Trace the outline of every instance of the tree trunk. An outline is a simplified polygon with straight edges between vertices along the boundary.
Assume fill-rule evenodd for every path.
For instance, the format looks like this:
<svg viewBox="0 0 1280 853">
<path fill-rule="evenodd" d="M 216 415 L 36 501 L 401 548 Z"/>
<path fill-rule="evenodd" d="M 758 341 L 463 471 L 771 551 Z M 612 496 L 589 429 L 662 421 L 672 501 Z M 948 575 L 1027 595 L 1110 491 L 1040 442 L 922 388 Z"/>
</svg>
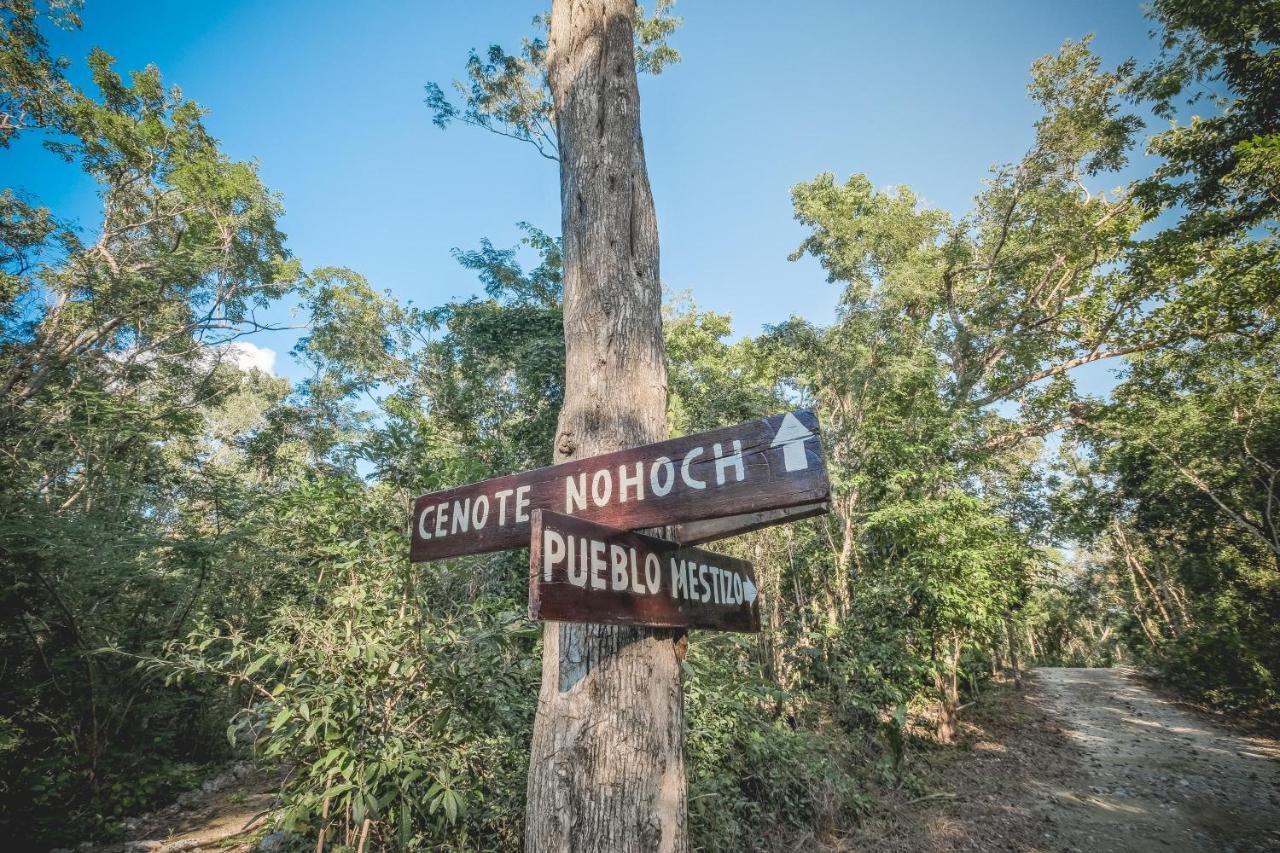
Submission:
<svg viewBox="0 0 1280 853">
<path fill-rule="evenodd" d="M 779 560 L 770 560 L 771 556 L 765 548 L 765 538 L 757 534 L 753 539 L 753 562 L 756 568 L 760 590 L 760 606 L 765 627 L 758 635 L 764 677 L 784 689 L 788 687 L 789 681 L 783 649 L 783 631 L 782 608 L 784 600 L 781 587 L 781 569 L 770 568 Z M 775 701 L 775 718 L 781 716 L 783 709 L 781 699 Z"/>
<path fill-rule="evenodd" d="M 565 397 L 556 438 L 556 462 L 661 440 L 666 432 L 666 391 L 656 218 L 644 160 L 633 46 L 634 0 L 554 0 L 547 60 L 560 148 L 566 356 Z M 530 755 L 525 844 L 527 851 L 687 851 L 683 700 L 679 670 L 684 635 L 676 631 L 550 622 L 545 626 L 542 681 Z"/>
<path fill-rule="evenodd" d="M 1005 619 L 1006 634 L 1008 645 L 1008 656 L 1015 689 L 1022 690 L 1022 682 L 1018 652 L 1018 643 L 1014 628 L 1014 621 L 1011 614 L 1006 614 Z"/>
<path fill-rule="evenodd" d="M 1149 624 L 1149 609 L 1146 605 L 1137 582 L 1137 577 L 1131 564 L 1125 559 L 1126 573 L 1130 581 L 1134 602 L 1133 615 L 1151 646 L 1155 648 L 1160 645 L 1155 632 Z"/>
<path fill-rule="evenodd" d="M 1167 634 L 1177 636 L 1177 631 L 1174 621 L 1165 605 L 1160 593 L 1150 579 L 1137 557 L 1126 536 L 1118 518 L 1113 518 L 1112 525 L 1112 533 L 1113 539 L 1121 549 L 1122 556 L 1131 572 L 1142 580 L 1151 593 L 1151 598 L 1160 615 L 1163 625 L 1162 636 Z"/>
<path fill-rule="evenodd" d="M 957 728 L 959 707 L 958 672 L 961 642 L 959 638 L 949 638 L 943 642 L 941 667 L 935 666 L 935 684 L 939 697 L 939 715 L 938 736 L 941 743 L 950 744 L 953 740 Z"/>
</svg>

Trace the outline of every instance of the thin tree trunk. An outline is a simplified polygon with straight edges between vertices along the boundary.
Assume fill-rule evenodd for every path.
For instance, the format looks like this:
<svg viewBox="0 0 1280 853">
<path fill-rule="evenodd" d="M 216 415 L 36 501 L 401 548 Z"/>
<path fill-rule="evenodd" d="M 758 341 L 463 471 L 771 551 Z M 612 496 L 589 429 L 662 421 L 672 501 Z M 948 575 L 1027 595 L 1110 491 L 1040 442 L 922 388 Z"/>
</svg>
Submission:
<svg viewBox="0 0 1280 853">
<path fill-rule="evenodd" d="M 790 684 L 782 646 L 783 634 L 783 619 L 782 609 L 785 600 L 782 593 L 780 560 L 771 560 L 763 536 L 757 535 L 753 544 L 753 558 L 760 584 L 760 606 L 766 627 L 759 635 L 762 646 L 761 654 L 766 668 L 765 677 L 784 689 Z M 780 716 L 782 709 L 780 699 L 775 706 L 776 716 Z"/>
<path fill-rule="evenodd" d="M 1005 619 L 1006 634 L 1008 646 L 1008 656 L 1015 688 L 1019 690 L 1023 689 L 1017 645 L 1017 639 L 1014 628 L 1014 621 L 1011 614 L 1006 614 Z"/>
<path fill-rule="evenodd" d="M 957 727 L 959 706 L 958 671 L 961 643 L 959 638 L 949 638 L 943 642 L 942 668 L 935 668 L 935 686 L 939 695 L 939 719 L 938 736 L 940 741 L 945 744 L 952 743 Z"/>
<path fill-rule="evenodd" d="M 1159 645 L 1155 633 L 1149 625 L 1149 619 L 1146 614 L 1150 611 L 1143 599 L 1137 581 L 1137 576 L 1127 558 L 1125 563 L 1134 599 L 1134 617 L 1153 648 Z"/>
<path fill-rule="evenodd" d="M 565 399 L 556 435 L 556 462 L 661 440 L 666 428 L 666 398 L 657 225 L 644 159 L 633 45 L 634 0 L 554 0 L 547 59 L 560 148 L 566 354 Z M 545 628 L 542 681 L 530 755 L 525 841 L 526 851 L 687 851 L 683 700 L 679 671 L 684 637 L 677 631 L 549 622 Z"/>
<path fill-rule="evenodd" d="M 855 540 L 853 522 L 852 507 L 842 517 L 843 535 L 834 578 L 840 610 L 841 620 L 847 617 L 851 609 L 850 569 L 855 551 Z M 856 501 L 857 495 L 855 490 L 849 497 L 850 504 Z"/>
<path fill-rule="evenodd" d="M 1171 625 L 1176 637 L 1184 632 L 1186 625 L 1186 614 L 1177 595 L 1174 590 L 1174 584 L 1170 582 L 1165 573 L 1157 554 L 1152 553 L 1152 561 L 1153 569 L 1161 596 L 1172 619 Z"/>
<path fill-rule="evenodd" d="M 1122 551 L 1123 558 L 1133 574 L 1141 579 L 1150 591 L 1152 600 L 1162 619 L 1165 631 L 1176 636 L 1179 632 L 1179 627 L 1170 613 L 1160 592 L 1153 583 L 1138 559 L 1124 532 L 1119 520 L 1113 518 L 1113 530 L 1115 539 Z"/>
</svg>

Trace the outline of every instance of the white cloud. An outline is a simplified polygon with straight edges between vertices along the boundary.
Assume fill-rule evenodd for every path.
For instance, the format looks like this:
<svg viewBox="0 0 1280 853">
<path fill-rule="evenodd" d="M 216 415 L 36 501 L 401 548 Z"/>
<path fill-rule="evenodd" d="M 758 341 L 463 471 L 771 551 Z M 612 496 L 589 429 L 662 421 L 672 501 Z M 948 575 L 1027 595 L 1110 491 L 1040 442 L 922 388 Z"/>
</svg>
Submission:
<svg viewBox="0 0 1280 853">
<path fill-rule="evenodd" d="M 232 342 L 219 347 L 227 357 L 244 371 L 256 369 L 269 375 L 275 375 L 274 368 L 277 358 L 277 352 L 267 347 L 261 347 L 249 342 Z"/>
</svg>

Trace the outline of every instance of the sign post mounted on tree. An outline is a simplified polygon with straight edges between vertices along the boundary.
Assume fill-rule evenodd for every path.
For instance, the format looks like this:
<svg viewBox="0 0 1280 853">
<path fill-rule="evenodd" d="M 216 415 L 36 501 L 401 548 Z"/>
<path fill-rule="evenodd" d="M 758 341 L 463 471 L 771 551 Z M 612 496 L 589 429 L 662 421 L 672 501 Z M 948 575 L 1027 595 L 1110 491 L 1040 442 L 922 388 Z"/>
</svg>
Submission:
<svg viewBox="0 0 1280 853">
<path fill-rule="evenodd" d="M 555 440 L 557 462 L 660 441 L 666 433 L 666 388 L 657 223 L 644 157 L 635 62 L 635 0 L 553 0 L 547 54 L 548 79 L 554 104 L 560 163 L 566 361 L 565 394 Z M 667 629 L 549 623 L 544 632 L 542 681 L 531 747 L 525 832 L 526 851 L 687 851 L 683 700 L 677 632 Z"/>
<path fill-rule="evenodd" d="M 412 558 L 417 560 L 524 546 L 537 509 L 577 516 L 553 521 L 567 528 L 600 521 L 627 526 L 669 525 L 683 546 L 823 512 L 828 489 L 816 437 L 816 421 L 802 412 L 782 416 L 762 442 L 733 435 L 636 459 L 665 438 L 667 387 L 662 329 L 658 234 L 639 121 L 635 0 L 553 0 L 544 62 L 553 105 L 554 139 L 560 170 L 565 358 L 564 399 L 554 440 L 556 466 L 420 498 L 414 508 Z M 548 622 L 544 632 L 542 681 L 530 754 L 525 839 L 527 851 L 687 851 L 681 667 L 684 629 L 613 623 Z M 755 618 L 749 566 L 717 567 L 718 607 L 738 607 L 737 615 L 717 614 L 743 625 Z M 635 539 L 627 531 L 594 529 L 593 539 L 656 555 L 682 546 Z M 696 576 L 683 574 L 688 605 L 659 625 L 696 625 L 707 614 L 693 605 L 688 587 L 697 585 L 702 600 L 702 562 Z"/>
</svg>

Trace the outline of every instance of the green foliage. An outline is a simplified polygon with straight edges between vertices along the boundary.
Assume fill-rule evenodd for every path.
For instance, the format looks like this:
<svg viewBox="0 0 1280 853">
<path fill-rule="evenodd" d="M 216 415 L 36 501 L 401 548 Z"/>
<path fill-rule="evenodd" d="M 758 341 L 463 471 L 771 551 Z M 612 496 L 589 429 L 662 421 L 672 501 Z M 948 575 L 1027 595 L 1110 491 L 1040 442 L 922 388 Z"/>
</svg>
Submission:
<svg viewBox="0 0 1280 853">
<path fill-rule="evenodd" d="M 409 567 L 402 521 L 414 494 L 549 463 L 564 388 L 560 241 L 526 224 L 520 246 L 454 252 L 485 295 L 428 308 L 402 304 L 350 269 L 302 270 L 276 227 L 282 209 L 250 164 L 228 159 L 203 126 L 203 111 L 150 69 L 123 76 L 101 50 L 90 55 L 91 91 L 72 86 L 41 34 L 42 20 L 75 24 L 76 4 L 0 0 L 0 146 L 29 133 L 99 184 L 104 221 L 87 237 L 31 197 L 0 190 L 0 667 L 0 831 L 49 845 L 111 835 L 122 817 L 162 804 L 227 756 L 245 751 L 289 767 L 280 822 L 301 843 L 380 849 L 508 849 L 519 845 L 538 666 L 538 631 L 523 619 L 527 570 L 521 552 Z M 953 735 L 965 701 L 1013 650 L 1028 660 L 1085 666 L 1138 661 L 1218 707 L 1274 713 L 1280 664 L 1280 396 L 1275 228 L 1275 16 L 1267 4 L 1159 1 L 1152 10 L 1166 37 L 1154 65 L 1105 71 L 1084 38 L 1033 64 L 1029 92 L 1042 111 L 1027 153 L 992 172 L 963 216 L 929 208 L 912 189 L 820 174 L 791 193 L 803 243 L 838 288 L 836 321 L 823 327 L 794 317 L 735 341 L 730 318 L 676 298 L 665 312 L 671 431 L 688 433 L 805 405 L 818 409 L 833 487 L 831 515 L 717 544 L 757 565 L 764 629 L 758 637 L 694 635 L 686 662 L 691 842 L 700 850 L 778 849 L 812 842 L 857 818 L 873 782 L 909 785 L 921 723 Z M 438 125 L 461 120 L 558 154 L 542 39 L 532 37 L 515 57 L 498 48 L 471 57 L 457 103 L 428 87 Z M 308 325 L 293 354 L 313 371 L 297 385 L 236 366 L 236 341 L 263 328 L 256 314 L 286 298 L 299 302 Z M 1139 124 L 1124 99 L 1174 117 L 1180 101 L 1217 87 L 1209 115 L 1155 134 L 1156 172 L 1109 193 L 1094 187 L 1127 162 Z M 655 74 L 678 57 L 665 41 L 680 23 L 665 1 L 637 22 L 636 67 Z M 1073 371 L 1106 359 L 1126 368 L 1109 400 L 1079 394 Z M 1061 454 L 1049 465 L 1042 438 L 1065 429 Z"/>
<path fill-rule="evenodd" d="M 6 677 L 0 707 L 9 735 L 22 746 L 0 756 L 0 784 L 7 793 L 0 828 L 17 837 L 73 842 L 79 833 L 106 833 L 121 815 L 161 804 L 198 777 L 198 767 L 225 754 L 205 733 L 229 706 L 218 692 L 175 690 L 137 677 L 123 653 L 141 653 L 187 630 L 225 567 L 216 556 L 246 533 L 235 525 L 255 486 L 236 463 L 235 442 L 254 429 L 257 415 L 283 394 L 280 382 L 235 368 L 233 341 L 260 326 L 253 313 L 291 289 L 298 275 L 276 226 L 280 204 L 260 183 L 253 165 L 228 159 L 203 128 L 201 108 L 164 84 L 155 68 L 121 77 L 101 50 L 89 56 L 94 92 L 82 91 L 61 76 L 68 63 L 50 57 L 38 30 L 35 4 L 4 3 L 0 43 L 6 142 L 15 133 L 40 135 L 48 149 L 99 183 L 103 218 L 96 234 L 87 240 L 33 200 L 4 189 L 0 230 L 0 429 L 7 451 L 0 463 L 0 652 Z M 55 3 L 47 8 L 58 20 L 73 25 L 76 4 Z"/>
<path fill-rule="evenodd" d="M 517 843 L 522 819 L 526 751 L 538 675 L 534 644 L 537 635 L 506 595 L 486 591 L 474 596 L 467 566 L 445 567 L 417 579 L 406 573 L 403 536 L 364 525 L 352 538 L 324 551 L 323 566 L 342 579 L 328 587 L 324 609 L 305 603 L 277 608 L 266 626 L 251 633 L 234 627 L 201 626 L 148 667 L 169 673 L 168 680 L 196 679 L 222 681 L 249 698 L 228 729 L 229 742 L 252 742 L 258 755 L 296 765 L 282 787 L 282 828 L 312 838 L 321 833 L 336 843 L 353 844 L 363 832 L 377 848 L 502 849 Z M 341 509 L 312 501 L 312 514 L 341 515 Z"/>
<path fill-rule="evenodd" d="M 455 80 L 451 86 L 460 103 L 455 103 L 440 85 L 434 82 L 427 83 L 425 103 L 433 114 L 433 123 L 443 130 L 456 121 L 532 145 L 545 158 L 555 161 L 559 159 L 559 145 L 553 101 L 547 80 L 547 34 L 550 29 L 550 15 L 548 11 L 533 18 L 535 36 L 523 38 L 519 54 L 511 54 L 498 45 L 491 45 L 483 55 L 472 49 L 466 64 L 467 81 Z M 636 71 L 658 75 L 667 65 L 680 61 L 680 54 L 666 40 L 682 24 L 682 20 L 671 13 L 675 0 L 657 0 L 651 16 L 637 3 L 634 27 Z"/>
<path fill-rule="evenodd" d="M 1150 14 L 1161 26 L 1161 56 L 1147 68 L 1134 69 L 1128 87 L 1135 98 L 1149 99 L 1158 115 L 1175 121 L 1182 108 L 1209 102 L 1209 115 L 1195 115 L 1189 124 L 1175 123 L 1152 140 L 1150 147 L 1163 161 L 1153 175 L 1138 184 L 1144 201 L 1159 208 L 1182 208 L 1184 217 L 1160 242 L 1169 247 L 1229 236 L 1274 219 L 1280 200 L 1276 195 L 1276 147 L 1280 123 L 1273 106 L 1280 98 L 1280 9 L 1265 0 L 1213 3 L 1196 0 L 1157 0 Z"/>
<path fill-rule="evenodd" d="M 778 713 L 790 696 L 761 674 L 747 643 L 732 636 L 695 637 L 684 663 L 689 734 L 687 739 L 690 843 L 696 850 L 721 851 L 777 849 L 814 831 L 849 825 L 864 804 L 860 791 L 860 775 L 849 740 L 836 731 L 799 727 L 795 719 Z"/>
<path fill-rule="evenodd" d="M 71 29 L 80 26 L 78 12 L 83 0 L 50 0 L 42 10 L 38 0 L 3 0 L 0 4 L 0 149 L 9 147 L 13 139 L 21 132 L 56 126 L 61 119 L 60 108 L 71 89 L 63 75 L 68 63 L 50 55 L 47 41 L 40 28 L 40 17 L 45 17 L 53 25 Z"/>
<path fill-rule="evenodd" d="M 1133 362 L 1130 373 L 1114 394 L 1115 401 L 1083 435 L 1090 453 L 1088 474 L 1102 478 L 1101 489 L 1077 488 L 1063 508 L 1077 512 L 1081 526 L 1105 551 L 1094 571 L 1131 616 L 1130 635 L 1137 652 L 1186 692 L 1227 708 L 1272 711 L 1280 699 L 1274 682 L 1280 669 L 1276 626 L 1280 611 L 1280 540 L 1275 531 L 1274 508 L 1280 499 L 1280 382 L 1276 327 L 1268 321 L 1258 333 L 1183 352 L 1148 356 Z"/>
<path fill-rule="evenodd" d="M 1162 304 L 1151 312 L 1168 331 L 1203 330 L 1188 340 L 1134 357 L 1111 402 L 1078 431 L 1079 445 L 1061 501 L 1062 516 L 1097 555 L 1086 564 L 1087 580 L 1079 589 L 1101 591 L 1075 600 L 1091 622 L 1116 622 L 1135 654 L 1185 692 L 1224 708 L 1275 715 L 1280 697 L 1276 690 L 1280 577 L 1280 544 L 1275 525 L 1280 454 L 1280 380 L 1275 307 L 1279 298 L 1275 182 L 1277 23 L 1275 4 L 1245 2 L 1212 4 L 1171 0 L 1154 4 L 1152 14 L 1162 29 L 1161 56 L 1147 68 L 1126 67 L 1128 94 L 1146 100 L 1173 125 L 1152 138 L 1149 149 L 1163 159 L 1152 175 L 1137 182 L 1133 194 L 1151 216 L 1165 211 L 1175 223 L 1134 244 L 1129 270 L 1136 281 L 1159 281 Z M 1098 600 L 1125 615 L 1119 621 L 1097 607 Z M 1178 120 L 1189 109 L 1200 113 L 1184 124 Z"/>
<path fill-rule="evenodd" d="M 932 499 L 899 502 L 872 513 L 867 519 L 865 536 L 869 549 L 878 553 L 878 563 L 891 569 L 891 581 L 899 588 L 900 620 L 918 619 L 920 625 L 909 633 L 926 644 L 936 636 L 957 634 L 976 638 L 992 636 L 1012 604 L 1031 558 L 1013 530 L 977 498 L 954 492 Z"/>
</svg>

